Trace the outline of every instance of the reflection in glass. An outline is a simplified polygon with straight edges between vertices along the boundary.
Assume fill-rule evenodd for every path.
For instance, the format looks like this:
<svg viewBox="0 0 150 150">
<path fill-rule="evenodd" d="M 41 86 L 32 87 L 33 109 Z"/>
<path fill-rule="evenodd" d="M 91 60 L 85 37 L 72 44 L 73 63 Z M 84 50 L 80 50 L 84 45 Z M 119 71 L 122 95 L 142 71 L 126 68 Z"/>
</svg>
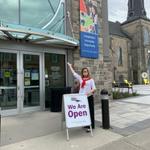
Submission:
<svg viewBox="0 0 150 150">
<path fill-rule="evenodd" d="M 7 22 L 5 23 L 17 24 L 25 26 L 43 29 L 44 25 L 49 25 L 44 29 L 60 33 L 64 33 L 64 4 L 63 0 L 19 0 L 0 0 L 1 9 L 0 10 L 0 21 Z M 51 24 L 47 24 L 52 20 L 53 20 Z"/>
<path fill-rule="evenodd" d="M 57 54 L 55 54 L 45 53 L 45 106 L 46 108 L 50 107 L 50 90 L 51 88 L 64 87 L 66 86 L 65 81 L 66 83 L 65 74 L 65 55 Z"/>
<path fill-rule="evenodd" d="M 1 5 L 0 14 L 0 20 L 3 21 L 11 23 L 17 24 L 19 23 L 19 19 L 18 8 L 19 10 L 18 0 L 0 0 L 0 7 Z"/>
<path fill-rule="evenodd" d="M 55 87 L 64 87 L 65 85 L 65 57 L 64 55 L 56 54 L 50 54 L 46 53 L 45 56 L 45 76 L 46 86 Z"/>
<path fill-rule="evenodd" d="M 40 93 L 39 95 L 40 88 L 39 83 L 40 85 L 39 79 L 40 81 L 39 68 L 39 57 L 38 55 L 34 55 L 24 54 L 23 58 L 24 62 L 24 107 L 35 106 L 41 105 L 40 104 Z"/>
<path fill-rule="evenodd" d="M 0 101 L 2 110 L 11 109 L 13 109 L 17 108 L 17 93 L 16 89 L 17 85 L 17 71 L 16 58 L 16 54 L 8 53 L 6 53 L 0 52 Z"/>
</svg>

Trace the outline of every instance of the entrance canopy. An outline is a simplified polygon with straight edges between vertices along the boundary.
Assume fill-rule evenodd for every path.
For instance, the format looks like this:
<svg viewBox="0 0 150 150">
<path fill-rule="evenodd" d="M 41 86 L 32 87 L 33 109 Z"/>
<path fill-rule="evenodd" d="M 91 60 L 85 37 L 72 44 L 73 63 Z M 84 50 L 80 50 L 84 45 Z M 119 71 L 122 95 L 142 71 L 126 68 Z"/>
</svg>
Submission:
<svg viewBox="0 0 150 150">
<path fill-rule="evenodd" d="M 0 28 L 0 39 L 8 40 L 18 40 L 25 41 L 36 44 L 43 44 L 56 46 L 63 46 L 63 47 L 67 46 L 71 47 L 75 47 L 79 45 L 79 41 L 69 36 L 59 33 L 54 33 L 54 32 L 43 29 L 28 27 L 20 25 L 10 24 L 1 23 Z"/>
</svg>

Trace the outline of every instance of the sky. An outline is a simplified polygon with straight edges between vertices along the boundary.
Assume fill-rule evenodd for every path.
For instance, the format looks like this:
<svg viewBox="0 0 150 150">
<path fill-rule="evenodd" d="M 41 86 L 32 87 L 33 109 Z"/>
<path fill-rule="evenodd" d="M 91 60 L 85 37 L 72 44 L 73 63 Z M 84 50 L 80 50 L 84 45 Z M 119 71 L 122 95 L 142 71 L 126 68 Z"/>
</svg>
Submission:
<svg viewBox="0 0 150 150">
<path fill-rule="evenodd" d="M 123 22 L 125 21 L 127 17 L 128 7 L 128 0 L 108 0 L 108 15 L 109 21 L 113 21 L 114 22 L 116 21 Z M 148 19 L 149 17 L 150 19 L 150 0 L 144 0 L 145 2 L 145 7 Z"/>
</svg>

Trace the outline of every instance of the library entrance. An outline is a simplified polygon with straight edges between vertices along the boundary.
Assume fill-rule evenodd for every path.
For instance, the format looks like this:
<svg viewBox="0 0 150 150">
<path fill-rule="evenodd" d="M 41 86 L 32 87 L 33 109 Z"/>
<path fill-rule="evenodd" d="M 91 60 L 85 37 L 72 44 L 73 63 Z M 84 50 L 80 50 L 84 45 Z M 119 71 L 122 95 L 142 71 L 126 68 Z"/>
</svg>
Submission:
<svg viewBox="0 0 150 150">
<path fill-rule="evenodd" d="M 4 51 L 0 50 L 0 98 L 2 114 L 4 116 L 17 114 L 34 111 L 49 109 L 50 107 L 51 96 L 50 94 L 51 88 L 58 88 L 66 86 L 65 61 L 65 54 L 48 53 L 40 52 L 10 51 Z"/>
<path fill-rule="evenodd" d="M 9 114 L 15 114 L 26 111 L 29 111 L 29 109 L 38 109 L 39 106 L 40 108 L 40 92 L 41 88 L 40 83 L 41 78 L 40 63 L 41 56 L 40 53 L 12 52 L 4 52 L 0 51 L 0 100 L 1 104 L 2 114 L 6 115 Z"/>
</svg>

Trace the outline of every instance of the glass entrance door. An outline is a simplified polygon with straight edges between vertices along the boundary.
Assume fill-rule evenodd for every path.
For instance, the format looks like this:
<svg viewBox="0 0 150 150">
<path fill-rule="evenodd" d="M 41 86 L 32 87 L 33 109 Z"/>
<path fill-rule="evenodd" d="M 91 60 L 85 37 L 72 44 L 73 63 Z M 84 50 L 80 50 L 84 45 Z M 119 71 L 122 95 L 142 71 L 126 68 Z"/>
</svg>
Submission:
<svg viewBox="0 0 150 150">
<path fill-rule="evenodd" d="M 0 102 L 2 111 L 8 110 L 12 110 L 17 109 L 17 55 L 16 53 L 0 52 Z"/>
<path fill-rule="evenodd" d="M 55 54 L 49 53 L 45 53 L 45 108 L 48 108 L 52 106 L 50 106 L 51 101 L 51 97 L 50 92 L 52 88 L 62 88 L 66 86 L 65 69 L 65 55 L 61 54 Z"/>
<path fill-rule="evenodd" d="M 24 71 L 23 78 L 24 81 L 23 86 L 23 91 L 24 95 L 23 106 L 24 108 L 31 107 L 40 106 L 40 55 L 32 54 L 23 54 L 23 73 Z"/>
<path fill-rule="evenodd" d="M 24 112 L 24 110 L 31 111 L 40 109 L 40 93 L 41 86 L 40 79 L 41 75 L 40 70 L 41 66 L 40 61 L 41 63 L 41 54 L 37 53 L 12 52 L 10 51 L 6 52 L 0 51 L 0 106 L 2 111 L 2 115 L 10 115 Z"/>
</svg>

